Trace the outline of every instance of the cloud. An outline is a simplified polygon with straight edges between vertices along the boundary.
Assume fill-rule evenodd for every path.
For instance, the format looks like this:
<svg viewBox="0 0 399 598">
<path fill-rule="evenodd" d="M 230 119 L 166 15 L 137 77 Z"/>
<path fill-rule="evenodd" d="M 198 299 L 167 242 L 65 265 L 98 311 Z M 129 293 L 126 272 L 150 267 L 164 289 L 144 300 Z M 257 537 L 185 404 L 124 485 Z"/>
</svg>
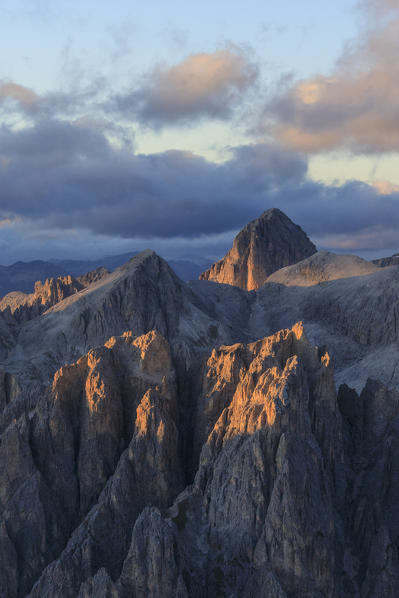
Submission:
<svg viewBox="0 0 399 598">
<path fill-rule="evenodd" d="M 40 95 L 34 90 L 13 81 L 0 81 L 0 104 L 3 116 L 12 115 L 12 119 L 22 126 L 28 122 L 38 122 L 52 118 L 63 118 L 84 117 L 86 113 L 96 114 L 96 118 L 104 120 L 103 111 L 104 98 L 99 99 L 104 89 L 108 89 L 105 79 L 100 77 L 93 77 L 89 83 L 82 81 L 63 90 L 50 91 Z"/>
<path fill-rule="evenodd" d="M 40 238 L 46 238 L 47 251 L 52 244 L 51 236 L 70 238 L 79 238 L 83 253 L 89 239 L 106 239 L 117 248 L 129 241 L 137 245 L 197 247 L 225 238 L 270 207 L 279 207 L 298 223 L 322 245 L 330 247 L 331 238 L 336 240 L 335 248 L 345 248 L 346 239 L 354 239 L 353 249 L 391 247 L 393 229 L 399 227 L 399 194 L 394 187 L 375 188 L 363 183 L 353 182 L 340 186 L 325 185 L 307 179 L 307 162 L 304 156 L 287 150 L 276 144 L 254 144 L 235 148 L 227 162 L 220 164 L 210 162 L 189 152 L 173 151 L 149 155 L 135 154 L 125 146 L 117 148 L 110 144 L 102 131 L 82 120 L 74 124 L 53 120 L 46 120 L 19 131 L 3 126 L 0 131 L 0 221 L 6 222 L 2 228 L 2 239 L 6 233 L 8 220 L 32 231 L 40 231 Z M 74 241 L 76 252 L 80 242 Z M 20 252 L 25 245 L 21 240 Z"/>
<path fill-rule="evenodd" d="M 255 85 L 258 77 L 258 66 L 253 62 L 249 51 L 232 45 L 212 53 L 197 53 L 172 66 L 159 65 L 132 83 L 128 91 L 115 93 L 109 74 L 105 76 L 85 70 L 78 59 L 70 57 L 70 48 L 66 45 L 63 74 L 66 81 L 64 87 L 39 95 L 33 90 L 14 82 L 0 82 L 0 105 L 11 114 L 29 118 L 31 122 L 52 118 L 79 118 L 89 114 L 108 119 L 111 113 L 115 121 L 134 123 L 157 129 L 169 125 L 191 125 L 202 119 L 229 119 L 244 101 L 245 94 Z"/>
<path fill-rule="evenodd" d="M 359 8 L 364 10 L 367 16 L 375 17 L 376 15 L 384 17 L 388 15 L 389 16 L 394 12 L 399 11 L 399 0 L 360 0 L 358 3 Z"/>
<path fill-rule="evenodd" d="M 320 246 L 321 242 L 325 248 L 337 249 L 346 253 L 361 253 L 372 252 L 371 259 L 377 255 L 381 256 L 385 254 L 387 256 L 397 251 L 398 247 L 397 234 L 397 228 L 393 227 L 377 225 L 375 226 L 371 225 L 364 229 L 357 231 L 350 235 L 338 232 L 334 233 L 327 233 L 320 237 L 313 237 L 313 241 Z"/>
<path fill-rule="evenodd" d="M 81 121 L 74 124 L 49 119 L 17 132 L 4 126 L 0 131 L 0 142 L 2 167 L 0 171 L 0 218 L 17 216 L 37 220 L 40 226 L 61 228 L 80 227 L 101 234 L 116 235 L 127 238 L 142 236 L 156 236 L 165 238 L 175 236 L 190 238 L 206 234 L 219 233 L 238 227 L 249 218 L 257 216 L 263 192 L 299 180 L 306 171 L 306 161 L 300 156 L 266 145 L 237 148 L 229 162 L 217 165 L 188 152 L 171 151 L 152 155 L 134 155 L 124 147 L 116 150 L 102 133 Z"/>
<path fill-rule="evenodd" d="M 13 82 L 0 81 L 0 103 L 3 103 L 9 100 L 16 102 L 21 109 L 28 111 L 36 109 L 40 101 L 39 96 L 31 89 Z"/>
<path fill-rule="evenodd" d="M 399 193 L 399 185 L 391 183 L 391 182 L 384 180 L 374 180 L 371 184 L 377 191 L 380 195 L 390 195 L 394 193 Z"/>
<path fill-rule="evenodd" d="M 267 105 L 263 114 L 263 128 L 270 127 L 276 138 L 289 147 L 311 153 L 336 149 L 347 149 L 360 153 L 372 153 L 399 151 L 399 120 L 397 116 L 399 101 L 399 64 L 397 60 L 399 53 L 399 18 L 397 14 L 398 0 L 385 0 L 385 2 L 362 2 L 364 8 L 367 4 L 368 16 L 378 10 L 379 19 L 374 20 L 372 29 L 367 28 L 359 41 L 348 45 L 333 71 L 327 76 L 321 75 L 296 82 L 277 94 Z"/>
<path fill-rule="evenodd" d="M 174 66 L 159 66 L 143 79 L 142 85 L 125 94 L 118 94 L 115 99 L 115 105 L 120 113 L 136 118 L 142 123 L 150 126 L 161 127 L 170 124 L 186 124 L 203 117 L 222 119 L 229 118 L 245 92 L 255 83 L 258 75 L 257 67 L 250 59 L 247 52 L 235 46 L 211 53 L 201 53 L 193 54 Z"/>
</svg>

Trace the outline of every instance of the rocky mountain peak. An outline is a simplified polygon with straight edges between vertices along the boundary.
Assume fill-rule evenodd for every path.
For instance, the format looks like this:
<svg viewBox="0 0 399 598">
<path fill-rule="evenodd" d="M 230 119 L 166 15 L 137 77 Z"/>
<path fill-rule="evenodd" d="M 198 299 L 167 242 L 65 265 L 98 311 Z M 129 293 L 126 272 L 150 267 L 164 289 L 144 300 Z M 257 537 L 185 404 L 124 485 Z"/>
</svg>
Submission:
<svg viewBox="0 0 399 598">
<path fill-rule="evenodd" d="M 235 238 L 231 249 L 223 259 L 213 264 L 211 268 L 201 274 L 199 278 L 237 286 L 246 290 L 252 290 L 257 289 L 263 285 L 269 275 L 279 269 L 296 263 L 310 256 L 316 252 L 316 247 L 309 239 L 304 231 L 277 208 L 273 208 L 264 212 L 259 218 L 252 221 L 243 228 Z"/>
<path fill-rule="evenodd" d="M 148 249 L 109 274 L 104 268 L 79 279 L 66 277 L 37 284 L 31 308 L 26 294 L 14 294 L 0 313 L 0 597 L 9 598 L 204 598 L 210 596 L 332 598 L 399 597 L 398 529 L 399 463 L 399 266 L 380 268 L 359 258 L 319 252 L 270 276 L 257 292 L 207 281 L 182 282 L 163 259 Z M 304 233 L 279 210 L 270 210 L 238 234 L 223 271 L 244 279 L 245 285 L 261 284 L 261 270 L 314 249 Z M 20 320 L 9 310 L 12 301 L 20 304 Z"/>
<path fill-rule="evenodd" d="M 56 278 L 47 278 L 44 283 L 40 281 L 36 281 L 34 287 L 34 292 L 29 294 L 18 292 L 11 292 L 4 296 L 0 301 L 0 312 L 7 312 L 11 315 L 13 320 L 20 323 L 34 318 L 40 315 L 49 308 L 66 298 L 77 293 L 83 289 L 85 285 L 77 279 L 69 275 Z"/>
</svg>

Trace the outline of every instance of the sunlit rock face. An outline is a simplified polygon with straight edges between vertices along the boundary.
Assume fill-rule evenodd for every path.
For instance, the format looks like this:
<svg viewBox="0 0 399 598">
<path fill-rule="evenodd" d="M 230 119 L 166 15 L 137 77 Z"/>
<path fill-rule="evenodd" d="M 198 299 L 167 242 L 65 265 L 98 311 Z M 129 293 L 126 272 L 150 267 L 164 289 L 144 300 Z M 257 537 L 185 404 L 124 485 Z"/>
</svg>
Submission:
<svg viewBox="0 0 399 598">
<path fill-rule="evenodd" d="M 0 301 L 0 311 L 6 316 L 10 317 L 11 321 L 24 322 L 34 318 L 40 315 L 53 306 L 105 277 L 110 273 L 104 267 L 100 267 L 77 278 L 75 278 L 69 275 L 46 279 L 44 283 L 37 281 L 34 286 L 34 292 L 30 294 L 16 291 L 6 294 Z"/>
<path fill-rule="evenodd" d="M 40 590 L 39 595 L 76 595 L 80 585 L 75 583 L 75 577 L 81 575 L 75 569 L 94 571 L 100 561 L 109 566 L 124 550 L 136 515 L 149 503 L 166 508 L 183 485 L 178 446 L 176 379 L 168 344 L 158 332 L 154 331 L 137 338 L 128 333 L 118 338 L 113 337 L 104 346 L 93 350 L 73 364 L 65 366 L 55 373 L 52 385 L 29 418 L 24 417 L 8 426 L 1 437 L 0 460 L 8 465 L 0 471 L 0 505 L 4 531 L 4 549 L 0 554 L 1 565 L 0 582 L 3 597 L 25 595 L 46 565 L 59 556 L 71 535 L 78 538 L 80 560 L 78 565 L 75 549 L 61 557 L 62 563 L 68 563 L 68 572 L 58 581 L 53 577 L 51 588 Z"/>
<path fill-rule="evenodd" d="M 269 275 L 277 270 L 300 261 L 316 252 L 316 248 L 301 228 L 292 222 L 287 216 L 277 209 L 270 209 L 243 228 L 234 240 L 233 247 L 222 260 L 213 264 L 211 268 L 200 275 L 200 279 L 233 285 L 249 291 L 257 289 L 263 285 Z"/>
<path fill-rule="evenodd" d="M 352 255 L 340 255 L 324 251 L 320 251 L 294 265 L 283 268 L 273 273 L 267 278 L 267 282 L 282 284 L 286 286 L 310 286 L 329 281 L 367 275 L 377 271 L 378 266 L 359 257 Z"/>
<path fill-rule="evenodd" d="M 204 380 L 205 392 L 199 399 L 199 411 L 206 414 L 205 420 L 199 419 L 199 435 L 206 431 L 193 488 L 177 499 L 176 512 L 185 509 L 185 523 L 180 533 L 185 536 L 195 536 L 196 511 L 201 513 L 201 534 L 209 547 L 197 579 L 191 581 L 189 595 L 200 596 L 208 592 L 212 595 L 297 595 L 307 587 L 309 595 L 334 596 L 336 540 L 334 526 L 334 500 L 343 501 L 343 489 L 339 487 L 344 468 L 341 417 L 338 410 L 328 353 L 321 354 L 307 342 L 301 323 L 253 344 L 222 347 L 213 353 L 208 361 Z M 186 567 L 195 568 L 194 559 Z M 198 583 L 203 585 L 199 591 L 195 589 Z"/>
<path fill-rule="evenodd" d="M 361 396 L 343 386 L 337 396 L 329 353 L 310 345 L 300 322 L 293 327 L 253 343 L 221 346 L 211 352 L 198 377 L 193 439 L 197 473 L 184 489 L 184 455 L 179 448 L 179 401 L 171 357 L 166 341 L 154 331 L 138 339 L 129 334 L 109 341 L 101 351 L 111 351 L 112 361 L 96 349 L 66 371 L 57 372 L 53 386 L 55 401 L 71 402 L 70 387 L 86 408 L 81 409 L 79 455 L 87 453 L 72 484 L 82 484 L 73 512 L 77 524 L 61 554 L 44 570 L 29 596 L 36 597 L 65 596 L 126 598 L 130 596 L 154 597 L 257 596 L 395 596 L 398 588 L 395 499 L 397 482 L 392 464 L 399 457 L 397 440 L 398 394 L 370 381 Z M 115 440 L 95 446 L 92 466 L 86 445 L 102 435 Z M 128 368 L 129 391 L 123 395 L 126 382 L 115 383 L 113 367 L 119 374 Z M 53 438 L 53 446 L 67 443 L 61 424 Z M 70 374 L 77 376 L 78 388 L 67 382 Z M 125 437 L 125 449 L 117 446 L 116 439 Z M 120 427 L 129 423 L 131 427 L 126 437 Z M 97 468 L 108 464 L 108 478 Z M 107 415 L 100 403 L 111 400 Z M 82 496 L 91 497 L 83 508 Z M 68 417 L 52 416 L 63 423 Z M 381 498 L 378 488 L 386 488 Z"/>
<path fill-rule="evenodd" d="M 49 308 L 66 298 L 82 290 L 84 286 L 79 280 L 69 276 L 47 279 L 44 283 L 36 281 L 33 294 L 27 294 L 20 292 L 12 292 L 4 296 L 0 301 L 0 311 L 10 315 L 15 320 L 20 323 L 29 320 L 42 314 Z"/>
<path fill-rule="evenodd" d="M 278 273 L 255 292 L 205 280 L 183 283 L 153 251 L 145 251 L 111 274 L 103 270 L 63 286 L 38 285 L 36 294 L 55 302 L 41 313 L 19 321 L 7 308 L 0 312 L 0 596 L 8 598 L 131 598 L 207 598 L 211 596 L 301 598 L 393 598 L 399 596 L 398 521 L 399 403 L 398 338 L 399 267 L 376 268 L 351 257 L 343 262 L 330 254 L 318 254 Z"/>
</svg>

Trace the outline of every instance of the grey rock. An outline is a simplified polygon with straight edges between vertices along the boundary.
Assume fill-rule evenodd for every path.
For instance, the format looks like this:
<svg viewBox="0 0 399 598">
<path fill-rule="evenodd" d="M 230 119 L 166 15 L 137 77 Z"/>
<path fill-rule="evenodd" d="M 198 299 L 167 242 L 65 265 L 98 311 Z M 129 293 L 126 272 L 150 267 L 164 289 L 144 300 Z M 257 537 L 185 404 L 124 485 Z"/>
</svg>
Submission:
<svg viewBox="0 0 399 598">
<path fill-rule="evenodd" d="M 384 267 L 395 266 L 399 265 L 399 254 L 395 254 L 389 257 L 388 257 L 372 260 L 372 263 L 378 266 L 379 267 Z"/>
<path fill-rule="evenodd" d="M 375 272 L 379 267 L 359 257 L 352 255 L 335 254 L 325 251 L 320 251 L 306 259 L 301 261 L 294 265 L 283 268 L 273 273 L 267 278 L 267 282 L 272 282 L 286 285 L 287 286 L 310 286 L 327 281 L 366 275 Z"/>
<path fill-rule="evenodd" d="M 85 288 L 91 284 L 100 280 L 109 274 L 109 271 L 105 267 L 101 266 L 82 275 L 77 277 L 77 279 Z"/>
<path fill-rule="evenodd" d="M 318 282 L 312 286 L 292 285 L 284 272 L 282 282 L 267 282 L 256 293 L 206 280 L 183 284 L 161 258 L 147 250 L 111 274 L 106 274 L 27 321 L 8 320 L 4 311 L 0 318 L 1 361 L 0 390 L 0 594 L 10 598 L 30 595 L 35 598 L 159 596 L 179 598 L 215 596 L 346 597 L 398 596 L 399 498 L 399 426 L 397 301 L 399 297 L 399 267 Z M 343 385 L 336 391 L 337 382 L 356 382 L 356 389 Z M 374 372 L 381 381 L 366 380 Z"/>
<path fill-rule="evenodd" d="M 19 323 L 30 320 L 42 314 L 50 307 L 61 301 L 65 298 L 78 292 L 85 287 L 82 283 L 70 276 L 46 279 L 44 285 L 40 280 L 35 283 L 34 291 L 31 295 L 20 292 L 12 292 L 4 296 L 0 301 L 0 311 L 5 312 L 12 316 L 13 320 Z"/>
<path fill-rule="evenodd" d="M 299 226 L 295 224 L 284 214 L 279 210 L 275 208 L 266 211 L 257 219 L 245 226 L 235 238 L 232 248 L 223 259 L 217 262 L 200 275 L 200 279 L 233 285 L 249 291 L 261 287 L 269 275 L 283 267 L 288 266 L 304 259 L 316 252 L 316 248 Z"/>
<path fill-rule="evenodd" d="M 172 522 L 164 520 L 158 509 L 147 507 L 136 521 L 133 531 L 131 544 L 125 560 L 119 582 L 125 596 L 133 595 L 139 598 L 156 598 L 161 595 L 170 596 L 176 595 L 178 580 L 178 567 L 175 561 L 174 535 Z"/>
</svg>

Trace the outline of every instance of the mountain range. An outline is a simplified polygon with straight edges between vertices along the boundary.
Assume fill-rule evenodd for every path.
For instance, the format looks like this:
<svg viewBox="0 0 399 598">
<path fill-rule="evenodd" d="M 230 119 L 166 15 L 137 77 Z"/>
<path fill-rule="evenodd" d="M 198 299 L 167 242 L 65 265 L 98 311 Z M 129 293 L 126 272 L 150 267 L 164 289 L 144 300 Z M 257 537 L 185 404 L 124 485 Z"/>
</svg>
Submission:
<svg viewBox="0 0 399 598">
<path fill-rule="evenodd" d="M 69 259 L 48 261 L 38 260 L 27 262 L 20 261 L 8 266 L 0 266 L 0 297 L 14 291 L 29 293 L 33 292 L 35 282 L 58 277 L 71 275 L 75 277 L 81 276 L 102 266 L 111 271 L 125 263 L 138 252 L 130 252 L 122 254 L 107 256 L 94 260 L 77 260 Z M 197 278 L 203 269 L 212 264 L 208 259 L 172 259 L 167 262 L 182 280 L 189 280 Z"/>
<path fill-rule="evenodd" d="M 393 598 L 399 596 L 399 265 L 368 262 L 356 256 L 319 252 L 304 232 L 280 211 L 272 208 L 241 230 L 225 258 L 204 271 L 199 280 L 182 281 L 164 259 L 147 249 L 110 272 L 104 264 L 85 275 L 68 272 L 36 284 L 32 293 L 15 289 L 0 300 L 0 595 L 9 598 L 192 598 L 228 597 L 314 598 Z"/>
</svg>

